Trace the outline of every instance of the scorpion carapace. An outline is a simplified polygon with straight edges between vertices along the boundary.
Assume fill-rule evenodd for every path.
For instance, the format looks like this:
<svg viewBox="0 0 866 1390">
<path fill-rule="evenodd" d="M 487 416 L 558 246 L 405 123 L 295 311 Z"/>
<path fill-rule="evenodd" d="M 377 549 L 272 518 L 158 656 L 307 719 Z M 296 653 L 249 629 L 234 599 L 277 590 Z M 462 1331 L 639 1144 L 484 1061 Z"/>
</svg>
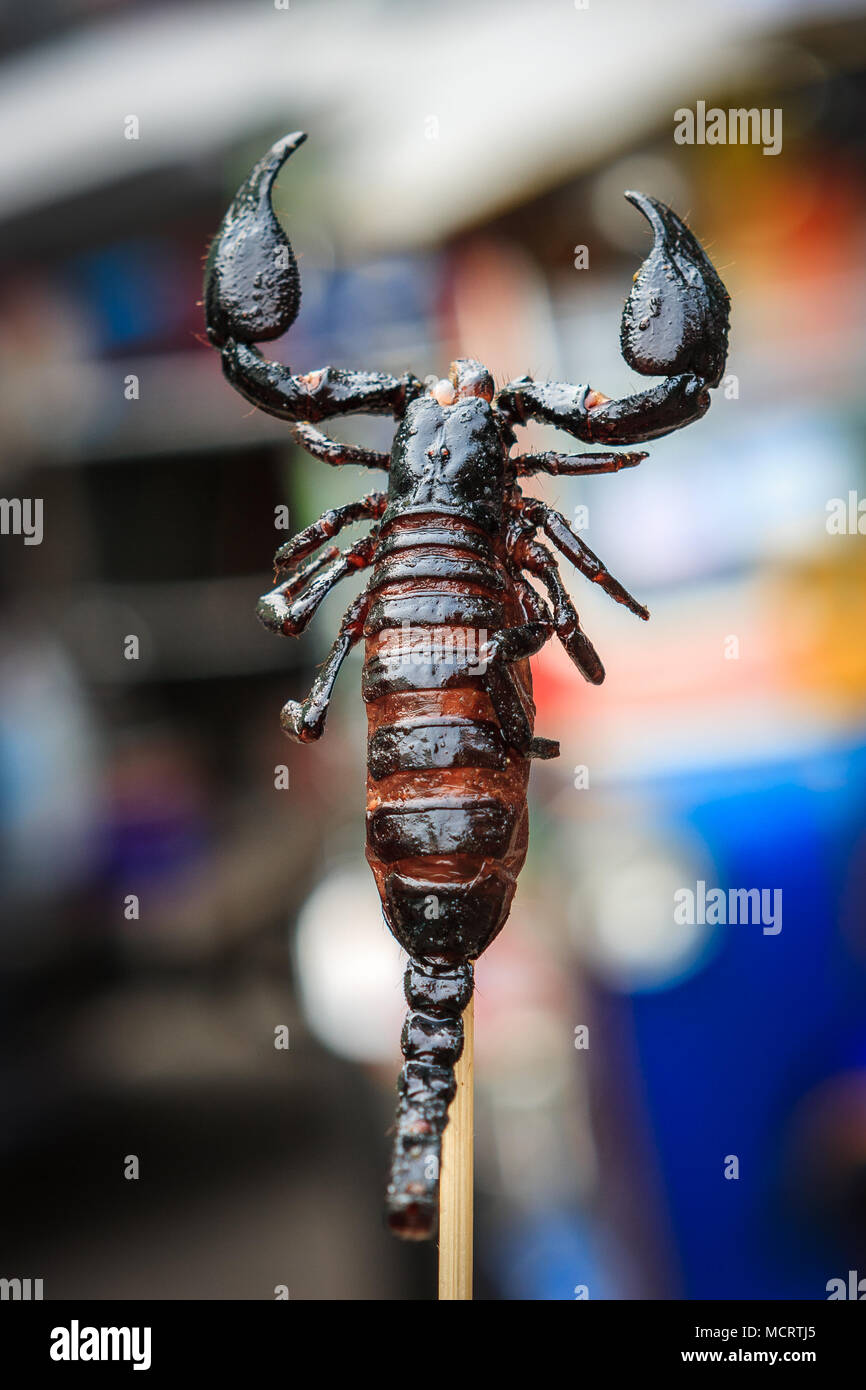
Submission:
<svg viewBox="0 0 866 1390">
<path fill-rule="evenodd" d="M 643 620 L 649 616 L 554 508 L 522 494 L 518 480 L 539 473 L 576 476 L 615 472 L 642 462 L 645 452 L 513 454 L 516 427 L 535 419 L 556 426 L 585 443 L 616 447 L 653 439 L 701 418 L 725 368 L 729 301 L 724 286 L 690 230 L 667 206 L 635 192 L 626 195 L 651 223 L 655 244 L 636 277 L 622 317 L 623 356 L 639 373 L 666 378 L 648 390 L 615 401 L 586 386 L 519 378 L 497 391 L 486 367 L 466 358 L 452 364 L 449 378 L 427 386 L 415 377 L 324 368 L 302 375 L 263 357 L 254 345 L 288 331 L 298 312 L 300 289 L 294 254 L 271 206 L 272 185 L 283 163 L 306 137 L 296 133 L 276 143 L 241 187 L 211 247 L 205 278 L 206 328 L 231 384 L 253 405 L 293 424 L 296 441 L 325 463 L 360 465 L 388 472 L 388 488 L 326 512 L 278 550 L 275 559 L 277 586 L 259 602 L 259 618 L 274 632 L 298 637 L 325 597 L 347 574 L 370 569 L 367 587 L 349 606 L 306 700 L 286 703 L 280 721 L 288 736 L 303 743 L 320 738 L 338 671 L 351 646 L 364 638 L 363 696 L 368 710 L 367 850 L 388 927 L 411 958 L 404 980 L 407 1003 L 394 1150 L 387 1200 L 388 1223 L 401 1236 L 426 1239 L 437 1227 L 440 1142 L 455 1088 L 454 1067 L 463 1047 L 462 1014 L 473 990 L 473 964 L 506 921 L 528 843 L 527 784 L 531 759 L 557 757 L 558 743 L 535 735 L 529 659 L 555 634 L 585 679 L 599 685 L 605 671 L 563 584 L 552 550 L 536 538 L 540 531 L 581 573 Z M 328 418 L 353 413 L 390 414 L 399 422 L 390 455 L 333 441 L 311 426 Z M 362 519 L 371 523 L 367 536 L 342 550 L 328 543 L 344 527 Z"/>
</svg>

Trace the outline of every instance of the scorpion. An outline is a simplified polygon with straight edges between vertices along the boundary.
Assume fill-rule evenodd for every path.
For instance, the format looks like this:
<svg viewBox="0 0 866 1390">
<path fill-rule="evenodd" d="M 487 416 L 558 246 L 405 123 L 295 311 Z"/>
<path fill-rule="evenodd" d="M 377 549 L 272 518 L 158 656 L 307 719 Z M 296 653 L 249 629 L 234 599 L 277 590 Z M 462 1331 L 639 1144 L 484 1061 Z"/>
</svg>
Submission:
<svg viewBox="0 0 866 1390">
<path fill-rule="evenodd" d="M 637 466 L 648 454 L 609 448 L 653 440 L 703 417 L 725 368 L 730 300 L 725 287 L 693 233 L 665 203 L 633 191 L 625 194 L 653 229 L 653 246 L 635 277 L 622 316 L 621 351 L 636 372 L 664 380 L 618 400 L 586 386 L 521 377 L 496 390 L 490 371 L 476 359 L 458 358 L 442 380 L 325 367 L 302 375 L 264 357 L 255 345 L 284 335 L 299 314 L 300 280 L 293 249 L 272 208 L 276 174 L 307 137 L 299 131 L 275 143 L 240 187 L 208 252 L 204 290 L 206 328 L 229 382 L 250 404 L 292 425 L 296 442 L 330 466 L 356 465 L 388 473 L 388 487 L 328 511 L 276 550 L 274 587 L 258 604 L 258 617 L 272 632 L 298 637 L 328 594 L 346 576 L 370 569 L 369 583 L 349 605 L 306 699 L 286 702 L 279 720 L 288 737 L 305 744 L 321 738 L 338 671 L 352 646 L 365 640 L 362 691 L 368 715 L 366 849 L 388 927 L 408 956 L 396 1124 L 386 1203 L 387 1224 L 403 1239 L 429 1239 L 437 1229 L 441 1145 L 463 1045 L 462 1016 L 474 989 L 473 964 L 505 925 L 528 844 L 527 787 L 531 760 L 557 757 L 560 744 L 535 734 L 530 659 L 555 635 L 584 679 L 598 686 L 606 674 L 561 578 L 551 545 L 614 600 L 645 621 L 648 614 L 553 507 L 522 493 L 519 480 L 539 474 L 583 477 Z M 327 419 L 357 413 L 392 416 L 397 423 L 390 454 L 334 441 L 314 427 Z M 604 451 L 515 453 L 517 427 L 540 421 Z M 329 543 L 345 526 L 370 522 L 368 534 L 343 550 Z"/>
</svg>

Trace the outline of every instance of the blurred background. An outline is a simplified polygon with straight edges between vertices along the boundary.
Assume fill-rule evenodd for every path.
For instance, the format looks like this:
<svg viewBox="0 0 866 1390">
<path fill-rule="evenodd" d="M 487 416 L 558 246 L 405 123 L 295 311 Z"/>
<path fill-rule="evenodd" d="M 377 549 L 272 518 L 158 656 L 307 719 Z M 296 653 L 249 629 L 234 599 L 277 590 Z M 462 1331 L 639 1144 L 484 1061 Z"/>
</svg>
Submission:
<svg viewBox="0 0 866 1390">
<path fill-rule="evenodd" d="M 254 620 L 287 503 L 293 530 L 371 487 L 369 474 L 319 465 L 229 389 L 201 330 L 202 254 L 239 182 L 275 137 L 301 126 L 311 137 L 280 178 L 275 201 L 299 255 L 304 295 L 299 323 L 268 352 L 302 371 L 325 364 L 442 375 L 458 353 L 485 359 L 500 384 L 521 373 L 586 382 L 614 397 L 643 387 L 618 354 L 621 305 L 651 239 L 621 191 L 636 186 L 687 215 L 734 300 L 728 375 L 704 421 L 654 445 L 641 468 L 617 476 L 538 483 L 653 616 L 644 626 L 572 572 L 565 576 L 609 674 L 601 690 L 587 686 L 554 643 L 534 662 L 539 733 L 562 740 L 561 760 L 532 767 L 531 850 L 508 926 L 477 968 L 477 1296 L 485 1299 L 824 1298 L 827 1280 L 866 1269 L 866 644 L 866 556 L 864 350 L 866 295 L 866 6 L 822 0 L 462 2 L 159 4 L 59 0 L 0 11 L 0 419 L 3 498 L 43 500 L 42 544 L 0 535 L 0 864 L 3 873 L 0 1275 L 44 1279 L 45 1298 L 210 1298 L 421 1299 L 435 1296 L 435 1249 L 403 1247 L 384 1231 L 381 1212 L 403 1008 L 400 952 L 386 931 L 364 855 L 364 718 L 357 651 L 345 665 L 323 742 L 299 749 L 277 727 L 282 702 L 305 694 L 351 594 L 343 587 L 300 642 L 277 640 Z M 675 922 L 674 892 L 698 884 L 783 891 L 782 931 Z M 697 105 L 782 110 L 783 146 L 676 144 L 674 112 Z M 387 449 L 390 422 L 366 418 L 341 425 L 341 437 Z M 532 428 L 523 446 L 569 448 L 555 432 Z"/>
</svg>

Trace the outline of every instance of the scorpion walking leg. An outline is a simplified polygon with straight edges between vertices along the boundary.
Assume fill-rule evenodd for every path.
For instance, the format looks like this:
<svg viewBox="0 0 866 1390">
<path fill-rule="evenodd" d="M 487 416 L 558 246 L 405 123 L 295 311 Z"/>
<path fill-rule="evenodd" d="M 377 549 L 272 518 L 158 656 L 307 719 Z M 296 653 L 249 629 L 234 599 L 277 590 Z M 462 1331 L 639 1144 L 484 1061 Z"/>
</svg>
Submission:
<svg viewBox="0 0 866 1390">
<path fill-rule="evenodd" d="M 594 684 L 601 684 L 605 676 L 604 667 L 593 645 L 581 628 L 578 615 L 564 586 L 554 557 L 540 543 L 522 538 L 515 548 L 515 558 L 522 568 L 539 578 L 548 590 L 553 604 L 553 618 L 557 636 L 571 659 L 587 680 Z"/>
<path fill-rule="evenodd" d="M 494 633 L 484 649 L 485 663 L 484 684 L 493 704 L 507 742 L 528 758 L 550 759 L 559 755 L 559 742 L 533 736 L 533 728 L 525 709 L 522 697 L 509 668 L 510 663 L 530 657 L 540 650 L 553 633 L 554 627 L 550 614 L 528 585 L 522 585 L 520 595 L 526 622 Z M 532 600 L 526 597 L 527 593 L 532 593 Z"/>
<path fill-rule="evenodd" d="M 261 622 L 272 631 L 295 637 L 305 630 L 323 600 L 339 581 L 349 574 L 369 566 L 374 555 L 378 537 L 377 528 L 352 547 L 343 552 L 330 551 L 310 562 L 309 568 L 301 567 L 307 574 L 326 565 L 300 597 L 288 602 L 301 586 L 300 571 L 294 572 L 277 587 L 259 600 L 256 612 Z"/>
<path fill-rule="evenodd" d="M 390 466 L 390 455 L 366 447 L 349 445 L 329 438 L 308 424 L 296 423 L 292 430 L 296 442 L 314 457 L 333 466 L 355 465 L 388 471 Z"/>
<path fill-rule="evenodd" d="M 423 1240 L 429 1238 L 437 1223 L 441 1148 L 441 1137 L 448 1120 L 448 1110 L 456 1090 L 454 1067 L 462 1053 L 464 1041 L 462 1015 L 473 993 L 474 974 L 471 962 L 450 963 L 435 959 L 411 960 L 404 977 L 404 988 L 409 1010 L 402 1033 L 401 1046 L 405 1061 L 399 1077 L 396 1126 L 386 1203 L 389 1226 L 404 1238 Z"/>
<path fill-rule="evenodd" d="M 649 610 L 632 597 L 628 592 L 609 572 L 604 564 L 594 553 L 572 530 L 565 518 L 540 500 L 528 498 L 524 510 L 529 519 L 542 528 L 545 533 L 585 577 L 596 583 L 611 597 L 644 620 L 649 620 Z"/>
<path fill-rule="evenodd" d="M 531 476 L 540 472 L 556 476 L 581 476 L 611 473 L 636 466 L 648 457 L 646 452 L 620 453 L 566 454 L 554 451 L 547 451 L 542 453 L 521 455 L 513 460 L 517 476 Z"/>
<path fill-rule="evenodd" d="M 281 711 L 280 722 L 285 734 L 299 742 L 311 742 L 321 737 L 336 679 L 346 655 L 361 637 L 369 603 L 369 597 L 366 590 L 354 600 L 344 615 L 338 635 L 328 656 L 317 674 L 309 695 L 303 702 L 288 701 Z"/>
<path fill-rule="evenodd" d="M 275 571 L 279 573 L 294 565 L 341 531 L 344 527 L 362 519 L 379 518 L 386 508 L 387 495 L 376 491 L 358 500 L 327 511 L 316 521 L 294 536 L 277 550 L 274 559 Z"/>
</svg>

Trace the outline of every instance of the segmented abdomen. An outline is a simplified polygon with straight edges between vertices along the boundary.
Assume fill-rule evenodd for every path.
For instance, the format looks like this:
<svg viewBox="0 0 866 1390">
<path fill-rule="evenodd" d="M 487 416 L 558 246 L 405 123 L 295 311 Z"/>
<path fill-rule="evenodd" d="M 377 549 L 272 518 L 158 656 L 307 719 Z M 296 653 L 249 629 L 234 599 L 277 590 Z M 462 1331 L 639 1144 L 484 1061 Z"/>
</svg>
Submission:
<svg viewBox="0 0 866 1390">
<path fill-rule="evenodd" d="M 496 540 L 457 518 L 411 516 L 394 522 L 381 538 L 370 586 L 372 598 L 365 628 L 366 642 L 363 690 L 368 712 L 367 848 L 390 930 L 412 957 L 459 961 L 477 958 L 505 922 L 527 846 L 526 788 L 530 763 L 506 745 L 483 681 L 482 655 L 486 637 L 521 620 L 510 579 L 501 561 Z M 511 667 L 532 706 L 528 661 Z"/>
</svg>

